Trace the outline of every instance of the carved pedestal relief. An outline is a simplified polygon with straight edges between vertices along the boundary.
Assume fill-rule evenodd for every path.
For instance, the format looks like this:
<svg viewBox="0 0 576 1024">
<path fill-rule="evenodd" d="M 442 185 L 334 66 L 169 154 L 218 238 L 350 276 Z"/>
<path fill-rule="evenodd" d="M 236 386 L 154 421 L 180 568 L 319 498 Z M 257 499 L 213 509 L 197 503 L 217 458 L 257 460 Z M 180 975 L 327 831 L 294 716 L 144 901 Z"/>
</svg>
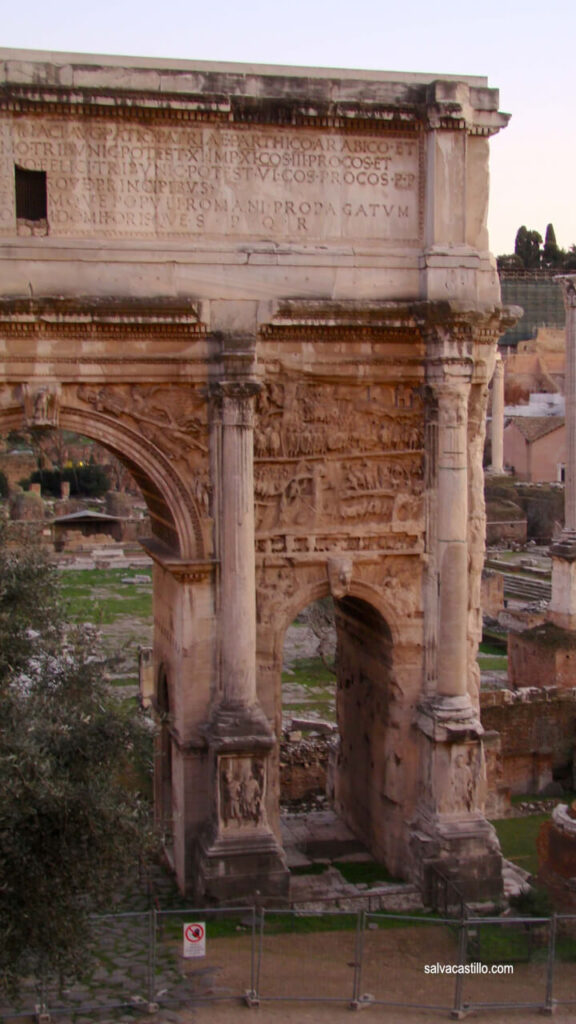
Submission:
<svg viewBox="0 0 576 1024">
<path fill-rule="evenodd" d="M 236 757 L 220 756 L 218 766 L 219 788 L 219 820 L 224 833 L 228 831 L 248 830 L 252 832 L 255 826 L 266 825 L 265 802 L 265 762 L 263 758 L 253 757 Z"/>
</svg>

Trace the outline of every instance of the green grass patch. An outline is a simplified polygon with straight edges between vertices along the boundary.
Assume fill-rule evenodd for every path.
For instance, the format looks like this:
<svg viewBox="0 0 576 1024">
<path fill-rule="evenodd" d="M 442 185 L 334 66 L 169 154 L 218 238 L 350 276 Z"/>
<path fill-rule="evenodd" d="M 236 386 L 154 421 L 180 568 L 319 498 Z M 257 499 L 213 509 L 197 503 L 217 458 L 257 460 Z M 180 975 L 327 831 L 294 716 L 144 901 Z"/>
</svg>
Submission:
<svg viewBox="0 0 576 1024">
<path fill-rule="evenodd" d="M 525 963 L 546 961 L 548 954 L 548 925 L 523 925 L 502 923 L 502 925 L 477 925 L 476 936 L 470 935 L 468 947 L 468 960 L 473 961 L 478 960 L 484 963 Z"/>
<path fill-rule="evenodd" d="M 479 655 L 477 659 L 480 669 L 484 671 L 507 671 L 508 665 L 508 658 L 505 656 L 486 656 Z"/>
<path fill-rule="evenodd" d="M 152 615 L 152 587 L 145 583 L 123 583 L 122 578 L 145 575 L 151 579 L 151 570 L 136 573 L 123 569 L 95 570 L 62 570 L 60 577 L 62 593 L 69 620 L 75 622 L 92 622 L 97 625 L 109 625 L 122 616 L 150 619 Z"/>
<path fill-rule="evenodd" d="M 356 930 L 357 924 L 357 915 L 348 913 L 336 914 L 323 913 L 315 914 L 296 914 L 271 912 L 266 914 L 265 923 L 265 934 L 271 935 L 288 933 L 305 934 L 319 932 L 327 932 Z"/>
<path fill-rule="evenodd" d="M 324 663 L 321 658 L 306 658 L 294 660 L 291 665 L 291 672 L 284 672 L 282 675 L 282 682 L 313 688 L 320 686 L 329 686 L 335 689 L 336 683 L 336 677 Z"/>
<path fill-rule="evenodd" d="M 290 871 L 291 875 L 302 876 L 317 876 L 325 873 L 328 869 L 329 865 L 325 863 L 314 862 L 307 865 L 302 865 L 291 868 Z"/>
<path fill-rule="evenodd" d="M 516 794 L 511 797 L 511 804 L 515 806 L 527 803 L 539 803 L 548 801 L 552 798 L 543 794 Z M 576 799 L 576 792 L 572 791 L 565 791 L 561 797 L 555 798 L 555 803 L 570 804 Z"/>
<path fill-rule="evenodd" d="M 538 834 L 543 823 L 549 820 L 549 814 L 541 814 L 518 818 L 499 819 L 493 822 L 499 838 L 503 856 L 507 859 L 512 861 L 532 874 L 536 874 L 538 867 L 536 844 Z"/>
<path fill-rule="evenodd" d="M 506 656 L 507 652 L 507 641 L 499 642 L 496 640 L 485 639 L 479 645 L 479 655 L 485 655 Z"/>
<path fill-rule="evenodd" d="M 398 882 L 399 880 L 390 875 L 386 867 L 375 862 L 369 861 L 365 862 L 335 862 L 335 866 L 349 884 L 362 884 L 373 885 L 378 882 Z"/>
</svg>

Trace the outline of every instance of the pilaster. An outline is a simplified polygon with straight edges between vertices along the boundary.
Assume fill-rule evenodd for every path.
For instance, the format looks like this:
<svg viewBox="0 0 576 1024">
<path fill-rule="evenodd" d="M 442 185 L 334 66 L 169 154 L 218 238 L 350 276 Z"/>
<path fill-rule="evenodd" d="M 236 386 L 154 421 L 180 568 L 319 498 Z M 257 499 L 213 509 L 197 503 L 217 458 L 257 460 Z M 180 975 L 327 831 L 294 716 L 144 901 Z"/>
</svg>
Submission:
<svg viewBox="0 0 576 1024">
<path fill-rule="evenodd" d="M 499 353 L 496 359 L 493 378 L 492 399 L 492 413 L 491 436 L 492 447 L 491 460 L 491 472 L 495 475 L 500 475 L 504 473 L 503 450 L 504 412 L 504 365 Z"/>
</svg>

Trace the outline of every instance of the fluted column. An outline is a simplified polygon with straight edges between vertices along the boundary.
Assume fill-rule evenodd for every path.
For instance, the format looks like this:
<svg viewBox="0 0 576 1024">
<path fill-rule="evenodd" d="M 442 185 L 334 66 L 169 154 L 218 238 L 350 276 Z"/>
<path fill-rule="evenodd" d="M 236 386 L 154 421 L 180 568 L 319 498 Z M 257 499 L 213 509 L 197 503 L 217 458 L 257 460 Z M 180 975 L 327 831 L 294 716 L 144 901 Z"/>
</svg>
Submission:
<svg viewBox="0 0 576 1024">
<path fill-rule="evenodd" d="M 439 573 L 437 694 L 442 697 L 461 697 L 467 694 L 467 638 L 468 570 L 467 533 L 468 528 L 467 413 L 470 379 L 455 379 L 436 384 L 435 391 L 438 404 L 438 472 L 437 481 L 438 567 Z"/>
<path fill-rule="evenodd" d="M 549 618 L 560 627 L 576 630 L 576 276 L 561 277 L 566 313 L 565 352 L 565 425 L 566 447 L 565 482 L 565 525 L 559 540 L 551 547 L 552 563 L 552 596 L 549 608 Z"/>
<path fill-rule="evenodd" d="M 565 499 L 565 530 L 576 536 L 576 277 L 562 278 L 566 316 L 565 371 L 565 408 L 566 442 Z"/>
<path fill-rule="evenodd" d="M 256 598 L 254 532 L 253 405 L 259 386 L 256 381 L 224 381 L 215 386 L 221 405 L 221 469 L 222 483 L 220 503 L 220 556 L 221 696 L 224 704 L 250 706 L 256 702 Z"/>
<path fill-rule="evenodd" d="M 492 401 L 492 425 L 491 434 L 492 448 L 491 469 L 492 473 L 500 475 L 504 473 L 503 450 L 504 412 L 504 365 L 500 354 L 497 353 L 493 378 Z"/>
</svg>

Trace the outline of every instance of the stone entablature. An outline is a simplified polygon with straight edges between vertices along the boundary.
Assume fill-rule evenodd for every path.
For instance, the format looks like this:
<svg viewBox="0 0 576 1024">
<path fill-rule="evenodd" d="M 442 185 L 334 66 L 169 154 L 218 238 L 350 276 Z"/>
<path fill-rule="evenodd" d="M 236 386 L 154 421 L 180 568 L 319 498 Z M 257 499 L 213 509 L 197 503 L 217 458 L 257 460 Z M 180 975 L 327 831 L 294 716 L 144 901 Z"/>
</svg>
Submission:
<svg viewBox="0 0 576 1024">
<path fill-rule="evenodd" d="M 162 720 L 155 796 L 180 883 L 222 900 L 256 888 L 271 895 L 285 893 L 287 873 L 280 842 L 278 745 L 280 731 L 282 645 L 287 624 L 311 599 L 334 595 L 341 657 L 338 710 L 341 743 L 334 798 L 343 815 L 380 859 L 426 886 L 430 864 L 439 864 L 477 896 L 499 889 L 496 837 L 482 816 L 485 786 L 475 653 L 481 630 L 480 586 L 484 541 L 482 456 L 487 395 L 499 335 L 512 319 L 500 305 L 498 278 L 487 240 L 488 139 L 508 122 L 485 79 L 207 65 L 3 52 L 3 89 L 0 95 L 0 418 L 3 426 L 61 426 L 98 439 L 125 461 L 139 483 L 151 514 L 155 604 L 155 704 Z"/>
</svg>

